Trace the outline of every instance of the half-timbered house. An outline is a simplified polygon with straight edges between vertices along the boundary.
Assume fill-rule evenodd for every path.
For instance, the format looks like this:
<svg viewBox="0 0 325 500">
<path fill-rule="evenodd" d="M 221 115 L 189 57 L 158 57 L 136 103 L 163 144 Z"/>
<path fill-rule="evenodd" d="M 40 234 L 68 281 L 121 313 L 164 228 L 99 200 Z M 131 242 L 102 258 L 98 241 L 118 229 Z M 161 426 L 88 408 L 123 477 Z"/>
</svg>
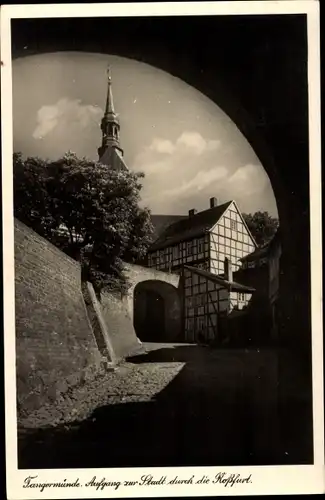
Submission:
<svg viewBox="0 0 325 500">
<path fill-rule="evenodd" d="M 224 263 L 226 257 L 231 263 L 234 271 L 238 270 L 241 265 L 241 259 L 256 249 L 256 244 L 235 201 L 233 200 L 218 206 L 216 198 L 210 198 L 210 209 L 198 212 L 194 209 L 189 210 L 188 216 L 179 216 L 179 219 L 165 227 L 149 250 L 148 255 L 148 266 L 163 270 L 171 270 L 176 271 L 181 269 L 183 265 L 194 265 L 218 275 L 224 274 Z"/>
<path fill-rule="evenodd" d="M 194 209 L 189 210 L 188 216 L 181 216 L 162 230 L 160 234 L 149 250 L 147 258 L 147 265 L 156 269 L 181 273 L 183 277 L 184 307 L 184 328 L 186 341 L 196 341 L 200 338 L 210 339 L 218 337 L 218 322 L 221 316 L 229 315 L 233 311 L 239 311 L 246 307 L 254 290 L 232 280 L 232 272 L 238 270 L 241 266 L 241 259 L 256 249 L 256 244 L 235 201 L 233 200 L 218 206 L 216 198 L 210 198 L 210 209 L 198 212 Z"/>
<path fill-rule="evenodd" d="M 183 293 L 184 321 L 184 339 L 188 342 L 209 341 L 214 341 L 220 344 L 225 341 L 230 329 L 226 325 L 225 321 L 231 317 L 242 314 L 247 307 L 254 291 L 254 288 L 243 285 L 233 280 L 230 262 L 226 259 L 224 278 L 213 273 L 190 266 L 184 266 L 183 273 L 184 295 Z"/>
</svg>

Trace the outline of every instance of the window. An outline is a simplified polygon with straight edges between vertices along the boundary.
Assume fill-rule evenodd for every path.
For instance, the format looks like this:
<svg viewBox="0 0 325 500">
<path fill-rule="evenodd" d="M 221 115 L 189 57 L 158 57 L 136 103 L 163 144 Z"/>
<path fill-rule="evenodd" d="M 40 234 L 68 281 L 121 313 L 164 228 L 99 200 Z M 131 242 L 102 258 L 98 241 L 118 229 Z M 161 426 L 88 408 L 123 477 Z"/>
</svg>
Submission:
<svg viewBox="0 0 325 500">
<path fill-rule="evenodd" d="M 198 239 L 198 253 L 203 253 L 204 251 L 204 242 L 201 238 L 199 241 Z"/>
<path fill-rule="evenodd" d="M 198 317 L 197 318 L 197 327 L 198 331 L 200 331 L 204 329 L 205 323 L 205 318 L 201 316 L 200 316 Z"/>
<path fill-rule="evenodd" d="M 237 222 L 232 220 L 231 219 L 230 224 L 231 230 L 237 231 Z"/>
<path fill-rule="evenodd" d="M 192 255 L 193 253 L 193 242 L 188 242 L 187 245 L 187 255 Z"/>
</svg>

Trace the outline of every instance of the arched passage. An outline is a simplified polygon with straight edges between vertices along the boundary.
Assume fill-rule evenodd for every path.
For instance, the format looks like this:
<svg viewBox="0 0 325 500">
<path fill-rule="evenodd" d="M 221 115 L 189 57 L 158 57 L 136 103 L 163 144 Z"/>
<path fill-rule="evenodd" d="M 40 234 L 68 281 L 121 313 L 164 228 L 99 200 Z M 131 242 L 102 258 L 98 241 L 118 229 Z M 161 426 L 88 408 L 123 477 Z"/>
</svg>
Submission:
<svg viewBox="0 0 325 500">
<path fill-rule="evenodd" d="M 133 297 L 133 318 L 134 328 L 137 336 L 141 341 L 154 342 L 180 341 L 182 315 L 181 310 L 181 304 L 179 292 L 173 285 L 157 280 L 147 280 L 139 283 L 135 286 Z"/>
<path fill-rule="evenodd" d="M 60 50 L 69 51 L 98 52 L 117 55 L 145 62 L 168 72 L 196 88 L 221 107 L 236 124 L 252 146 L 269 176 L 275 194 L 283 236 L 279 299 L 282 303 L 281 342 L 290 354 L 288 358 L 296 357 L 297 363 L 288 362 L 285 354 L 280 362 L 279 377 L 284 407 L 283 414 L 289 415 L 287 428 L 292 434 L 292 420 L 296 419 L 301 403 L 304 413 L 303 421 L 294 432 L 298 444 L 302 428 L 308 429 L 312 420 L 311 362 L 310 280 L 309 169 L 308 119 L 307 42 L 307 15 L 270 15 L 233 16 L 186 16 L 105 18 L 53 19 L 17 19 L 12 22 L 12 58 Z M 290 406 L 294 391 L 304 403 L 299 402 L 291 420 Z M 308 450 L 301 449 L 301 456 L 312 456 L 312 445 L 306 445 Z M 299 381 L 300 373 L 304 373 L 304 389 Z M 204 33 L 203 37 L 193 37 L 193 33 Z M 178 36 L 181 25 L 183 36 Z"/>
<path fill-rule="evenodd" d="M 306 16 L 280 16 L 175 16 L 154 18 L 142 17 L 75 19 L 40 19 L 16 20 L 12 23 L 13 59 L 43 52 L 66 51 L 97 52 L 112 54 L 144 62 L 161 69 L 181 79 L 204 94 L 217 104 L 234 122 L 252 146 L 269 176 L 276 199 L 283 234 L 280 291 L 284 309 L 281 339 L 284 345 L 308 355 L 311 346 L 310 325 L 310 289 L 308 133 L 307 31 Z M 192 37 L 195 32 L 205 32 L 205 37 Z M 182 27 L 182 38 L 178 35 L 180 23 Z M 57 31 L 65 35 L 57 39 Z"/>
</svg>

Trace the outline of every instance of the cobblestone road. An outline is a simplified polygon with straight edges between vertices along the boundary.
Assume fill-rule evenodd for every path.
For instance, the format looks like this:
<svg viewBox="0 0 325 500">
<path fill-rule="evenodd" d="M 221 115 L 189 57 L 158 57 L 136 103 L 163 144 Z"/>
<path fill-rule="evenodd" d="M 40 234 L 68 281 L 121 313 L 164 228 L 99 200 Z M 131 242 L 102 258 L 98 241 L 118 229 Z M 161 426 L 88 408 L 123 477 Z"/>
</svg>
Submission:
<svg viewBox="0 0 325 500">
<path fill-rule="evenodd" d="M 20 468 L 154 466 L 197 465 L 235 465 L 259 463 L 272 463 L 275 427 L 273 423 L 276 412 L 274 399 L 276 380 L 276 365 L 271 352 L 219 351 L 192 345 L 146 344 L 147 353 L 130 359 L 114 372 L 107 373 L 104 377 L 71 392 L 68 398 L 55 407 L 50 407 L 20 423 L 22 428 L 19 437 L 19 464 Z"/>
</svg>

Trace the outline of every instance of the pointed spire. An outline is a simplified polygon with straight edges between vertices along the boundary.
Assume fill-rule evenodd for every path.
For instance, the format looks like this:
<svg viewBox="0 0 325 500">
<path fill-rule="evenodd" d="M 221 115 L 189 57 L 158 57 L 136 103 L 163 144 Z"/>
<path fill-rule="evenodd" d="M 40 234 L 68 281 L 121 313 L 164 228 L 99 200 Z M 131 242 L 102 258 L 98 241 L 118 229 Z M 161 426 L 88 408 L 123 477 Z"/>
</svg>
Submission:
<svg viewBox="0 0 325 500">
<path fill-rule="evenodd" d="M 123 151 L 120 145 L 120 127 L 119 120 L 114 108 L 112 88 L 111 68 L 108 65 L 107 70 L 107 92 L 105 112 L 101 122 L 102 138 L 102 143 L 99 149 L 98 147 L 99 161 L 106 164 L 105 158 L 109 158 L 114 150 L 119 156 L 123 155 Z"/>
<path fill-rule="evenodd" d="M 115 115 L 113 99 L 112 90 L 112 83 L 110 67 L 108 64 L 107 71 L 107 87 L 108 85 L 107 92 L 107 96 L 106 105 L 105 114 L 113 114 Z"/>
</svg>

